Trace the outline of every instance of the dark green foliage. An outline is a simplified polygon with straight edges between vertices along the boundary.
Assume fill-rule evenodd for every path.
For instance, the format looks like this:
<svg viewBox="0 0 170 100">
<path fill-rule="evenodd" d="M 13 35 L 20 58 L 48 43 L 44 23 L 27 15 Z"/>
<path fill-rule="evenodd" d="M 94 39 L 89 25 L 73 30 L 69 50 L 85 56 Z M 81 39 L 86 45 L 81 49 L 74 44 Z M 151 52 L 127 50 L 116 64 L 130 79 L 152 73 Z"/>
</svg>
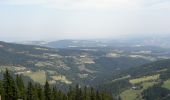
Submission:
<svg viewBox="0 0 170 100">
<path fill-rule="evenodd" d="M 7 100 L 16 100 L 17 98 L 17 90 L 15 82 L 13 78 L 10 74 L 8 70 L 6 70 L 6 73 L 5 71 L 3 81 L 2 85 L 3 83 L 3 89 L 4 93 L 3 96 L 4 94 L 4 99 Z"/>
<path fill-rule="evenodd" d="M 27 87 L 27 91 L 26 96 L 27 94 L 27 100 L 33 100 L 35 97 L 33 84 L 30 82 L 29 82 Z"/>
<path fill-rule="evenodd" d="M 16 78 L 16 83 L 18 95 L 18 98 L 23 99 L 25 99 L 25 88 L 23 80 L 21 76 L 17 75 Z"/>
<path fill-rule="evenodd" d="M 30 82 L 28 82 L 27 86 L 24 85 L 23 80 L 21 76 L 17 75 L 15 79 L 11 76 L 8 70 L 5 71 L 3 81 L 0 81 L 0 95 L 2 96 L 2 100 L 15 100 L 19 99 L 26 100 L 113 100 L 112 97 L 113 96 L 109 93 L 97 91 L 93 88 L 88 88 L 86 87 L 82 88 L 78 85 L 77 84 L 75 88 L 69 87 L 71 88 L 67 91 L 69 92 L 63 92 L 59 90 L 57 90 L 56 86 L 51 86 L 47 80 L 44 86 Z"/>
<path fill-rule="evenodd" d="M 92 87 L 90 90 L 90 100 L 96 100 L 95 93 L 94 89 Z"/>
<path fill-rule="evenodd" d="M 138 77 L 146 75 L 151 75 L 159 73 L 157 72 L 164 69 L 170 69 L 170 59 L 165 59 L 167 60 L 162 60 L 154 62 L 140 66 L 131 68 L 128 69 L 120 72 L 120 75 L 119 78 L 120 76 L 131 75 L 131 77 Z M 169 74 L 168 72 L 167 74 Z"/>
<path fill-rule="evenodd" d="M 170 79 L 170 69 L 168 69 L 168 70 L 160 75 L 160 77 L 163 81 L 164 80 Z"/>
<path fill-rule="evenodd" d="M 36 85 L 35 86 L 37 96 L 37 100 L 43 100 L 43 90 L 41 85 L 38 84 Z"/>
<path fill-rule="evenodd" d="M 0 94 L 4 93 L 3 92 L 2 80 L 1 82 L 0 80 Z"/>
<path fill-rule="evenodd" d="M 165 88 L 163 88 L 157 85 L 154 86 L 149 88 L 143 91 L 142 96 L 143 94 L 143 99 L 146 100 L 170 100 L 166 98 L 169 98 L 170 90 L 168 90 Z"/>
<path fill-rule="evenodd" d="M 45 100 L 51 100 L 51 90 L 48 82 L 46 81 L 44 88 Z"/>
<path fill-rule="evenodd" d="M 119 94 L 127 88 L 131 86 L 131 84 L 130 84 L 128 79 L 122 79 L 124 80 L 120 80 L 113 82 L 109 82 L 102 85 L 100 85 L 97 87 L 99 90 L 103 90 L 108 91 L 116 95 L 118 95 Z"/>
</svg>

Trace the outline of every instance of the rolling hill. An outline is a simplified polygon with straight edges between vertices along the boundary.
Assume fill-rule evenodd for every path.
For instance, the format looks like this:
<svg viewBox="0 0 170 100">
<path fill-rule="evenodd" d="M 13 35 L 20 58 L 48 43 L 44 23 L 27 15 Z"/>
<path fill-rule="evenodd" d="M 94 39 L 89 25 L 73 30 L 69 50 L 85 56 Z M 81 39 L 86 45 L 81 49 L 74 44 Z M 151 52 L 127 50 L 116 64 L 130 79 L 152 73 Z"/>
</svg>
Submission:
<svg viewBox="0 0 170 100">
<path fill-rule="evenodd" d="M 114 94 L 120 96 L 122 100 L 168 100 L 170 93 L 169 83 L 170 79 L 170 59 L 168 59 L 164 60 L 157 61 L 147 64 L 141 65 L 143 66 L 134 67 L 121 71 L 115 74 L 114 74 L 113 78 L 114 77 L 112 81 L 109 81 L 104 84 L 99 86 L 98 88 L 101 89 L 101 88 L 105 88 L 105 90 L 110 91 Z M 155 94 L 155 91 L 157 91 L 157 94 Z"/>
<path fill-rule="evenodd" d="M 61 85 L 66 84 L 73 84 L 90 85 L 94 85 L 99 82 L 101 82 L 104 80 L 109 80 L 113 77 L 110 77 L 112 74 L 117 72 L 118 71 L 130 68 L 131 67 L 137 66 L 151 62 L 151 60 L 149 57 L 141 56 L 137 57 L 133 56 L 130 52 L 120 52 L 121 50 L 120 51 L 113 48 L 105 48 L 103 49 L 99 47 L 88 48 L 64 49 L 55 49 L 46 47 L 30 45 L 16 44 L 10 43 L 0 42 L 0 60 L 1 72 L 2 72 L 7 68 L 13 72 L 15 74 L 21 74 L 28 77 L 36 82 L 42 83 L 42 84 L 47 80 L 51 82 L 51 84 L 57 84 Z M 36 76 L 40 76 L 41 77 L 36 77 Z M 155 59 L 157 59 L 156 56 Z"/>
<path fill-rule="evenodd" d="M 159 98 L 160 93 L 157 97 L 153 97 L 153 95 L 145 95 L 150 91 L 155 91 L 159 90 L 168 93 L 164 96 L 160 98 L 169 98 L 169 93 L 170 69 L 170 64 L 169 55 L 168 49 L 166 49 L 155 47 L 150 47 L 146 46 L 138 47 L 139 46 L 131 47 L 126 46 L 124 47 L 111 47 L 109 46 L 104 48 L 100 47 L 83 47 L 65 48 L 59 49 L 40 46 L 9 43 L 4 42 L 0 42 L 0 69 L 1 75 L 7 68 L 14 74 L 18 74 L 24 76 L 26 79 L 34 81 L 36 83 L 44 84 L 47 79 L 50 84 L 57 84 L 57 86 L 63 89 L 66 86 L 78 84 L 81 86 L 85 85 L 88 86 L 95 86 L 99 90 L 104 90 L 112 92 L 112 94 L 121 98 L 124 100 L 141 100 L 148 97 L 151 98 Z"/>
</svg>

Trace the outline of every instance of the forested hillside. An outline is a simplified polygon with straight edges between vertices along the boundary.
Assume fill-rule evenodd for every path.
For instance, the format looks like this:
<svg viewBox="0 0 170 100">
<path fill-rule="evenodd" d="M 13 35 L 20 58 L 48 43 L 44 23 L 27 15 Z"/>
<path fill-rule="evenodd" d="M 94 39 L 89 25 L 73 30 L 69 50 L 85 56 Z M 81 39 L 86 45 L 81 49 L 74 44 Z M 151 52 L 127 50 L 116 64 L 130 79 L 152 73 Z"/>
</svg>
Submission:
<svg viewBox="0 0 170 100">
<path fill-rule="evenodd" d="M 100 89 L 104 89 L 111 92 L 115 95 L 119 95 L 120 96 L 122 100 L 169 100 L 170 90 L 170 60 L 168 59 L 166 60 L 162 60 L 151 63 L 136 67 L 125 70 L 113 75 L 114 79 L 111 81 L 107 82 L 104 84 L 99 86 L 98 88 Z"/>
<path fill-rule="evenodd" d="M 42 85 L 31 82 L 29 82 L 26 84 L 25 85 L 22 78 L 23 77 L 18 75 L 14 77 L 10 75 L 10 73 L 7 69 L 6 71 L 3 75 L 3 80 L 0 81 L 0 93 L 2 100 L 40 100 L 113 100 L 112 95 L 111 93 L 104 92 L 98 91 L 91 87 L 81 87 L 78 85 L 77 85 L 74 87 L 70 87 L 69 90 L 68 90 L 64 92 L 58 89 L 57 89 L 55 85 L 48 85 L 50 84 L 46 81 L 45 85 Z"/>
</svg>

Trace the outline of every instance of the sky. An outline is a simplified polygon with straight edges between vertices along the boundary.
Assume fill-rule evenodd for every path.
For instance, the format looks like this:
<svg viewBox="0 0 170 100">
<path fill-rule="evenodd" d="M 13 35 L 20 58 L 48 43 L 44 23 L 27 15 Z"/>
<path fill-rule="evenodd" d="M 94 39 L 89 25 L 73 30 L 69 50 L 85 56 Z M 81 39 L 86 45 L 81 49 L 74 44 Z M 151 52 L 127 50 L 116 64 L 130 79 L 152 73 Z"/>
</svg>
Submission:
<svg viewBox="0 0 170 100">
<path fill-rule="evenodd" d="M 116 38 L 124 36 L 141 35 L 139 36 L 151 34 L 156 35 L 161 35 L 170 34 L 170 0 L 0 0 L 0 41 L 10 41 L 47 40 L 75 39 L 87 39 L 110 38 Z"/>
</svg>

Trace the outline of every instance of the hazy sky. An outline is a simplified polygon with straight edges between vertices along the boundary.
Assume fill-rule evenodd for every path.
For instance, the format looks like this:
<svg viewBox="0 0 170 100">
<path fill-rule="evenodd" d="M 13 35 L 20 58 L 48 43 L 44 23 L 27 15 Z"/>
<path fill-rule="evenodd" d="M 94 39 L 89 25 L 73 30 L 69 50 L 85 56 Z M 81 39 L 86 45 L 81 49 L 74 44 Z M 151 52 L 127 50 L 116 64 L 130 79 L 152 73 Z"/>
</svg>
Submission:
<svg viewBox="0 0 170 100">
<path fill-rule="evenodd" d="M 68 39 L 70 38 L 75 39 L 83 38 L 81 39 L 90 38 L 114 38 L 120 36 L 126 36 L 136 34 L 170 34 L 170 0 L 0 0 L 0 40 L 33 40 Z"/>
</svg>

